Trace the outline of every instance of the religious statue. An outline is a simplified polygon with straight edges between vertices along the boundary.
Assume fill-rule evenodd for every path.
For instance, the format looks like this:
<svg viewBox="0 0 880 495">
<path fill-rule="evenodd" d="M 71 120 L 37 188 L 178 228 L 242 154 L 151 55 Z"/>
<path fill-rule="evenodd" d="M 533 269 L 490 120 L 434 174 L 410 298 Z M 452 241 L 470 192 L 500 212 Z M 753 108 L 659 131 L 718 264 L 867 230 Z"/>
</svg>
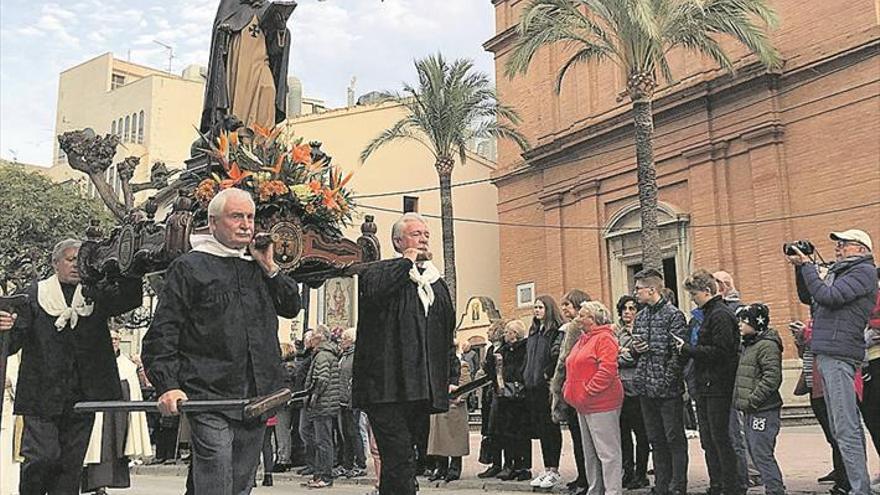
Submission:
<svg viewBox="0 0 880 495">
<path fill-rule="evenodd" d="M 297 4 L 293 1 L 241 0 L 221 0 L 214 22 L 204 103 L 200 126 L 201 133 L 212 135 L 233 116 L 246 128 L 254 124 L 269 129 L 286 118 L 287 76 L 290 51 L 290 32 L 285 25 Z"/>
</svg>

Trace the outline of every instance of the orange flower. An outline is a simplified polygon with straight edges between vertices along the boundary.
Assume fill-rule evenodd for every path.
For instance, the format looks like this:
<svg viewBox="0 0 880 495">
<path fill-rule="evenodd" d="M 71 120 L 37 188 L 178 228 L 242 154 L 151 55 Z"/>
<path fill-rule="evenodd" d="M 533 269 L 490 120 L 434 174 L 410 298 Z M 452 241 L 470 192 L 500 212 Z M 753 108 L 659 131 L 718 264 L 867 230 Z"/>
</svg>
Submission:
<svg viewBox="0 0 880 495">
<path fill-rule="evenodd" d="M 302 144 L 304 145 L 295 146 L 291 153 L 291 157 L 294 163 L 300 163 L 308 165 L 311 164 L 311 147 L 307 144 Z"/>
<path fill-rule="evenodd" d="M 284 153 L 278 153 L 274 166 L 271 169 L 272 173 L 276 175 L 280 174 L 283 166 L 285 155 Z"/>
<path fill-rule="evenodd" d="M 198 185 L 194 193 L 196 199 L 203 203 L 207 203 L 211 201 L 216 193 L 217 183 L 212 179 L 205 179 Z"/>
<path fill-rule="evenodd" d="M 288 187 L 283 182 L 276 180 L 272 180 L 261 183 L 259 187 L 259 197 L 261 202 L 267 202 L 273 197 L 282 195 L 288 193 L 289 191 Z"/>
<path fill-rule="evenodd" d="M 239 144 L 239 137 L 237 132 L 231 132 L 229 135 L 229 142 L 231 146 L 236 146 L 236 148 Z"/>
<path fill-rule="evenodd" d="M 247 171 L 242 172 L 236 162 L 232 162 L 227 170 L 229 178 L 221 181 L 220 185 L 220 189 L 226 189 L 237 185 L 243 181 L 247 177 L 252 175 L 251 172 Z"/>
<path fill-rule="evenodd" d="M 323 195 L 323 205 L 329 209 L 334 210 L 340 209 L 336 201 L 336 190 L 324 189 L 322 193 Z"/>
<path fill-rule="evenodd" d="M 251 124 L 252 129 L 257 136 L 260 136 L 264 138 L 268 138 L 270 135 L 270 131 L 256 123 L 252 123 L 254 124 Z"/>
<path fill-rule="evenodd" d="M 314 180 L 313 180 L 309 182 L 309 186 L 314 194 L 320 194 L 323 187 L 318 181 Z"/>
</svg>

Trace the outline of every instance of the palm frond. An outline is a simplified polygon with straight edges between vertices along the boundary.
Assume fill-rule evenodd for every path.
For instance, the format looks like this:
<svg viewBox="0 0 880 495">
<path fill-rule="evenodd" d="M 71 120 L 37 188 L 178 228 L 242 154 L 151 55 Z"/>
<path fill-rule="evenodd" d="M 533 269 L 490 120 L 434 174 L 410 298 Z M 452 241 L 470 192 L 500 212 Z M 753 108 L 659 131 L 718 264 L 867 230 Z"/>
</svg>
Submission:
<svg viewBox="0 0 880 495">
<path fill-rule="evenodd" d="M 601 61 L 609 55 L 607 49 L 598 45 L 587 44 L 564 63 L 557 76 L 554 88 L 556 93 L 560 93 L 564 77 L 570 69 L 577 64 L 581 63 L 585 63 L 591 60 Z"/>
</svg>

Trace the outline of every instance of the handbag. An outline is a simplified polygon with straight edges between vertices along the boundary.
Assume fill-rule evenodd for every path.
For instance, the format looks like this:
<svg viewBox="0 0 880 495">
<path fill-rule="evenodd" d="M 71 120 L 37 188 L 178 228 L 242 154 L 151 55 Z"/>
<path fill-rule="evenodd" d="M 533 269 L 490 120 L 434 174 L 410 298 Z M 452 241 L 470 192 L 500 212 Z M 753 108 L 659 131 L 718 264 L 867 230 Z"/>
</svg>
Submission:
<svg viewBox="0 0 880 495">
<path fill-rule="evenodd" d="M 510 400 L 520 400 L 525 398 L 525 387 L 523 383 L 519 382 L 505 382 L 503 387 L 498 390 L 498 397 Z"/>
<path fill-rule="evenodd" d="M 805 373 L 802 372 L 800 375 L 793 392 L 793 396 L 802 396 L 806 395 L 811 392 L 808 386 L 807 386 Z"/>
</svg>

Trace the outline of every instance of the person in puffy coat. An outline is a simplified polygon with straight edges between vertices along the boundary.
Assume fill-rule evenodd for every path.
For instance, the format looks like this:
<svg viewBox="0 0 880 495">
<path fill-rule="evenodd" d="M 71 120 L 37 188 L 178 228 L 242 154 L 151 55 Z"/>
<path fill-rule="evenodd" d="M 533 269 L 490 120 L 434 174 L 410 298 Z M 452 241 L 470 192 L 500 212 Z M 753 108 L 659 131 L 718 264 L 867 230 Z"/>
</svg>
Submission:
<svg viewBox="0 0 880 495">
<path fill-rule="evenodd" d="M 324 327 L 320 327 L 313 332 L 312 342 L 315 353 L 306 380 L 306 388 L 311 391 L 309 401 L 304 411 L 311 426 L 307 430 L 315 447 L 314 476 L 308 483 L 308 488 L 323 488 L 333 485 L 332 469 L 335 463 L 335 453 L 333 439 L 333 427 L 340 410 L 340 398 L 339 349 L 331 340 L 330 331 Z"/>
<path fill-rule="evenodd" d="M 765 493 L 772 495 L 786 493 L 782 475 L 774 454 L 776 442 L 780 427 L 780 413 L 783 402 L 779 391 L 782 381 L 782 355 L 783 347 L 779 334 L 769 326 L 769 309 L 763 304 L 757 303 L 739 308 L 737 313 L 743 346 L 736 375 L 734 394 L 734 407 L 744 413 L 746 441 L 750 454 L 760 472 L 765 488 Z"/>
<path fill-rule="evenodd" d="M 582 334 L 566 360 L 566 380 L 563 391 L 566 402 L 577 410 L 586 461 L 587 477 L 591 483 L 587 495 L 622 494 L 622 463 L 621 440 L 619 433 L 619 419 L 624 397 L 624 390 L 618 371 L 618 343 L 611 320 L 611 314 L 605 306 L 597 301 L 582 303 L 578 316 L 573 325 L 581 330 Z"/>
</svg>

